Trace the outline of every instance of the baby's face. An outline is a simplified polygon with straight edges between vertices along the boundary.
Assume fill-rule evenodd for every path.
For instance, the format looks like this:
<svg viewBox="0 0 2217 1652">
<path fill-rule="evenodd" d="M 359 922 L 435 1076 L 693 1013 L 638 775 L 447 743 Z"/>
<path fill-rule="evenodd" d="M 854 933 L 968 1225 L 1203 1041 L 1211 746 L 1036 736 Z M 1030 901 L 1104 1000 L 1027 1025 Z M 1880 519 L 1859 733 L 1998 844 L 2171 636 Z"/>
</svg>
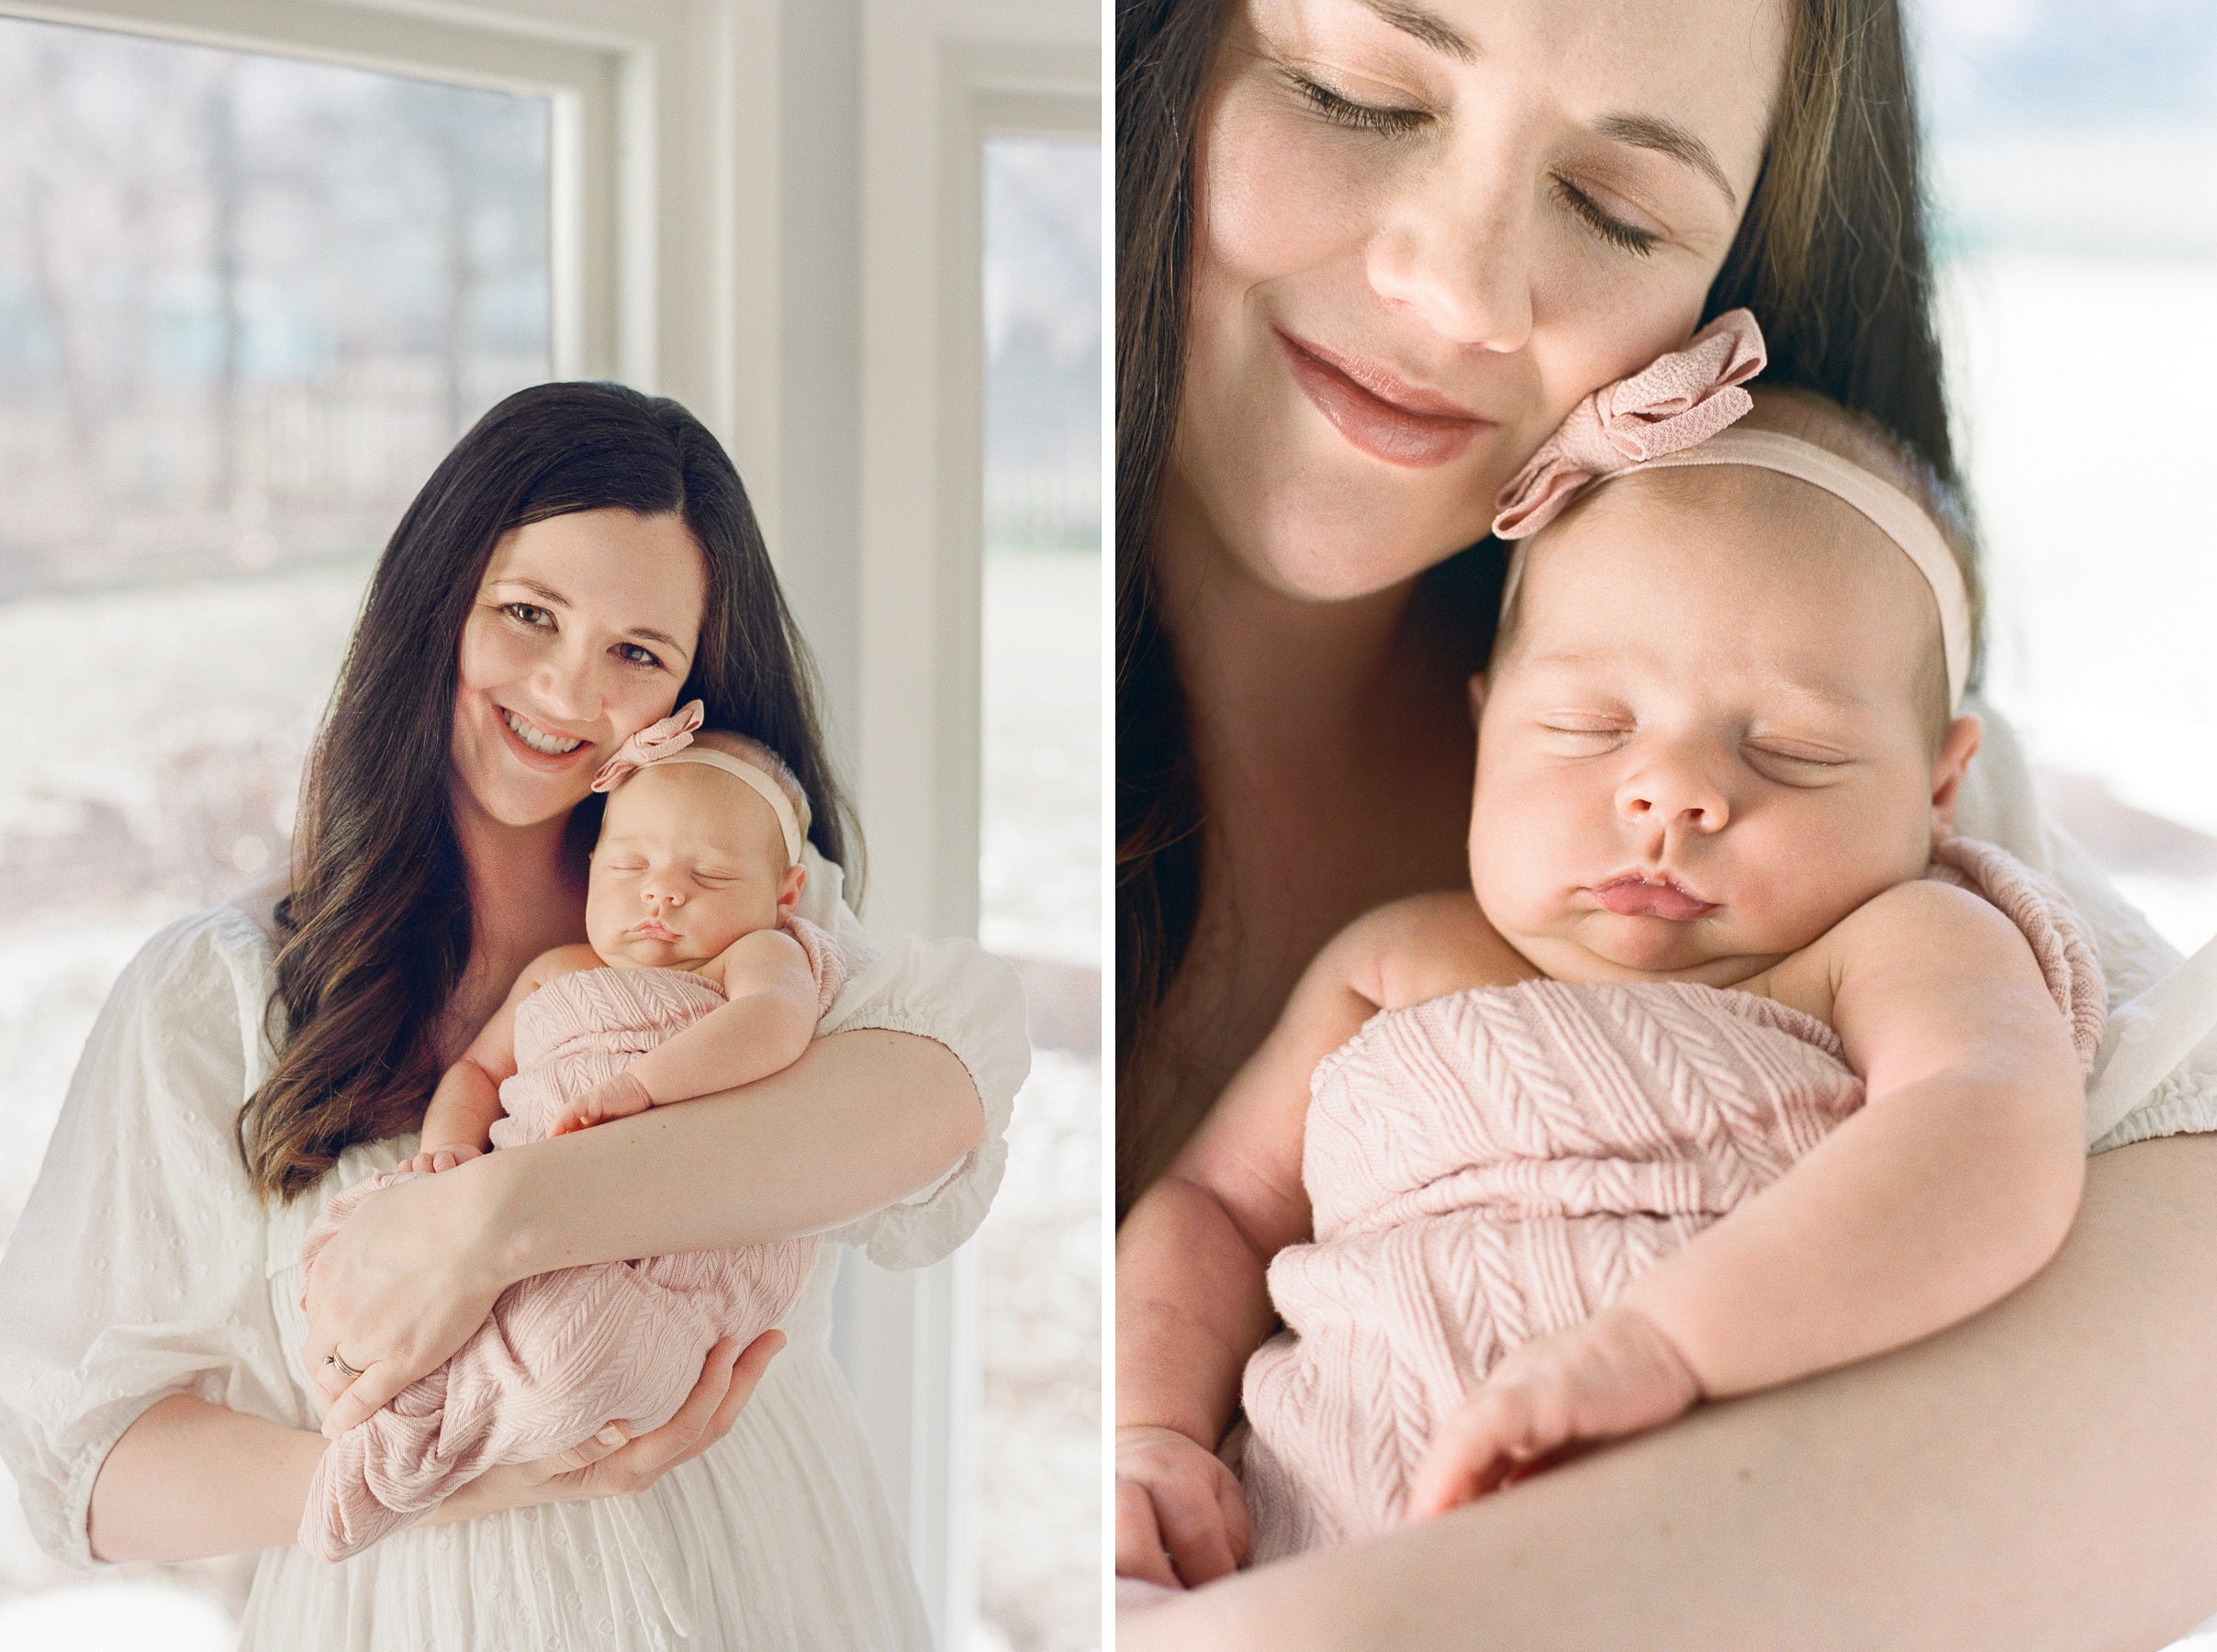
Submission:
<svg viewBox="0 0 2217 1652">
<path fill-rule="evenodd" d="M 1922 872 L 1976 736 L 1975 719 L 1955 725 L 1936 760 L 1916 684 L 1938 630 L 1936 603 L 1909 558 L 1848 505 L 1793 479 L 1739 466 L 1674 470 L 1611 482 L 1532 543 L 1516 620 L 1484 686 L 1470 852 L 1474 891 L 1493 925 L 1548 976 L 1577 981 L 1659 976 L 1732 986 L 1811 942 L 1875 894 Z"/>
<path fill-rule="evenodd" d="M 787 866 L 781 832 L 771 807 L 743 783 L 702 764 L 665 764 L 644 767 L 610 793 L 600 836 L 592 854 L 587 905 L 588 937 L 596 954 L 610 966 L 686 967 L 713 959 L 745 933 L 775 925 L 799 897 L 802 870 Z"/>
</svg>

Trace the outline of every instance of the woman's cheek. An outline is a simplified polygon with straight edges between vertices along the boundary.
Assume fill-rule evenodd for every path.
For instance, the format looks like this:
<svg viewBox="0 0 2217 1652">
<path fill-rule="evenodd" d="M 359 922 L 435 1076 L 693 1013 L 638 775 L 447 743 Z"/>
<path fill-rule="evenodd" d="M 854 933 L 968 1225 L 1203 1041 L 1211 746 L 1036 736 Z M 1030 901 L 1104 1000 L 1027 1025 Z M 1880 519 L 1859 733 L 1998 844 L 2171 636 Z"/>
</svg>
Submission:
<svg viewBox="0 0 2217 1652">
<path fill-rule="evenodd" d="M 1205 257 L 1247 285 L 1312 269 L 1360 252 L 1391 181 L 1392 167 L 1382 163 L 1376 139 L 1334 131 L 1298 113 L 1261 106 L 1265 94 L 1227 92 L 1206 145 L 1200 176 L 1201 233 Z"/>
</svg>

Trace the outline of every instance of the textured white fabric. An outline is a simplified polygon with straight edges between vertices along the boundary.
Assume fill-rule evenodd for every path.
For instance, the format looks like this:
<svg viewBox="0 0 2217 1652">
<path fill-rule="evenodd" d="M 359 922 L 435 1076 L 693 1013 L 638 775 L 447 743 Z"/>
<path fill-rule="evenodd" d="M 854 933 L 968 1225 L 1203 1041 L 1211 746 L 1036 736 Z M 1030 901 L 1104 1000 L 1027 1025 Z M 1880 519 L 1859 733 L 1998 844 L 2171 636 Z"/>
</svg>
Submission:
<svg viewBox="0 0 2217 1652">
<path fill-rule="evenodd" d="M 39 1177 L 0 1267 L 0 1455 L 17 1479 L 32 1530 L 50 1554 L 89 1567 L 85 1523 L 93 1480 L 114 1441 L 158 1398 L 183 1391 L 298 1429 L 316 1427 L 312 1391 L 296 1361 L 307 1327 L 297 1303 L 299 1243 L 330 1194 L 414 1153 L 413 1135 L 349 1149 L 321 1186 L 286 1208 L 265 1207 L 248 1189 L 232 1132 L 239 1109 L 266 1071 L 270 944 L 253 919 L 228 907 L 185 918 L 153 938 L 123 974 L 89 1038 Z M 244 1622 L 241 1648 L 581 1648 L 718 1647 L 924 1647 L 926 1630 L 903 1550 L 827 1342 L 837 1248 L 829 1247 L 783 1326 L 790 1340 L 727 1438 L 636 1497 L 546 1504 L 447 1526 L 407 1531 L 336 1567 L 289 1547 L 263 1555 Z M 999 1182 L 1009 1108 L 1028 1066 L 1021 991 L 1009 966 L 966 942 L 903 943 L 877 959 L 813 849 L 804 914 L 831 932 L 853 976 L 822 1030 L 890 1027 L 935 1038 L 965 1062 L 985 1106 L 986 1140 L 932 1191 L 842 1231 L 888 1266 L 921 1266 L 948 1253 L 973 1231 Z"/>
<path fill-rule="evenodd" d="M 2094 934 L 2109 991 L 2111 1026 L 2089 1084 L 2088 1138 L 2092 1153 L 2164 1135 L 2217 1131 L 2217 996 L 2176 989 L 2199 986 L 2193 976 L 2180 977 L 2182 959 L 2113 887 L 2089 856 L 2041 812 L 2017 738 L 2001 717 L 1975 698 L 1965 707 L 1985 720 L 1985 739 L 1965 779 L 1956 826 L 1958 833 L 1999 844 L 2061 887 Z M 2105 1083 L 2112 1059 L 2130 1065 L 2131 1050 L 2119 1051 L 2127 1037 L 2187 1048 L 2186 1055 L 2151 1082 Z"/>
</svg>

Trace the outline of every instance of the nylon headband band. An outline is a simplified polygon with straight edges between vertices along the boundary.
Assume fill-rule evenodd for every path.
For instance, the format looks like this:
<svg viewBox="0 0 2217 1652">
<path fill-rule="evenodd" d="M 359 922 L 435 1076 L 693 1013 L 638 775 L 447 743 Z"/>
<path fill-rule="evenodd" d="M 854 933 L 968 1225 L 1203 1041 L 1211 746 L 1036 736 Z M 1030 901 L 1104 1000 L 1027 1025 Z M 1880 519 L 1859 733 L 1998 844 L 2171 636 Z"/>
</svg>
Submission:
<svg viewBox="0 0 2217 1652">
<path fill-rule="evenodd" d="M 1911 560 L 1933 593 L 1941 618 L 1951 713 L 1960 712 L 1970 664 L 1971 631 L 1968 596 L 1960 567 L 1930 517 L 1914 500 L 1876 475 L 1817 445 L 1775 431 L 1727 429 L 1689 448 L 1654 456 L 1627 468 L 1594 476 L 1586 487 L 1598 487 L 1616 478 L 1664 467 L 1742 464 L 1794 476 L 1842 499 L 1876 526 Z M 1529 538 L 1515 538 L 1501 599 L 1506 611 L 1520 582 Z"/>
<path fill-rule="evenodd" d="M 1652 458 L 1638 468 L 1730 464 L 1744 464 L 1796 477 L 1835 496 L 1861 513 L 1898 545 L 1922 575 L 1934 596 L 1940 612 L 1952 714 L 1960 710 L 1967 682 L 1971 647 L 1969 600 L 1960 567 L 1929 515 L 1908 496 L 1876 475 L 1827 450 L 1796 437 L 1770 430 L 1729 429 L 1693 447 Z"/>
<path fill-rule="evenodd" d="M 793 807 L 778 784 L 759 768 L 718 752 L 704 750 L 696 745 L 656 758 L 650 766 L 682 764 L 697 764 L 713 767 L 738 779 L 756 792 L 772 808 L 781 830 L 789 865 L 801 863 L 802 838 Z"/>
</svg>

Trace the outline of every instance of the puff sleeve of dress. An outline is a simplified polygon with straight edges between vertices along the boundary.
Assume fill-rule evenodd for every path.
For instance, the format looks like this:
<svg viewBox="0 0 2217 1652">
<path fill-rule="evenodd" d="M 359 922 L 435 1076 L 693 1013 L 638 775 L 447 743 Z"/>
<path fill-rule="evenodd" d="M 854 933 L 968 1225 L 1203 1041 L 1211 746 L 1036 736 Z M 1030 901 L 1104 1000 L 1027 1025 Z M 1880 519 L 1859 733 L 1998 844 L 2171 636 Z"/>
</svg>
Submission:
<svg viewBox="0 0 2217 1652">
<path fill-rule="evenodd" d="M 853 913 L 841 899 L 841 868 L 822 860 L 812 844 L 802 854 L 809 874 L 799 912 L 830 932 L 848 969 L 848 982 L 819 1024 L 819 1036 L 870 1028 L 926 1036 L 946 1047 L 962 1063 L 979 1096 L 984 1125 L 980 1141 L 957 1165 L 924 1191 L 825 1235 L 858 1247 L 878 1266 L 895 1269 L 924 1267 L 950 1254 L 980 1226 L 998 1189 L 1006 1161 L 1005 1136 L 1016 1095 L 1031 1065 L 1024 994 L 1013 966 L 968 940 L 898 940 L 881 953 L 871 944 Z"/>
<path fill-rule="evenodd" d="M 2205 985 L 2215 957 L 2206 953 L 2188 966 L 2114 887 L 2089 855 L 2045 817 L 2014 733 L 1988 707 L 1973 705 L 1986 724 L 1985 739 L 1964 784 L 1957 824 L 1960 832 L 1999 844 L 2061 887 L 2092 931 L 2109 991 L 2110 1023 L 2089 1087 L 2088 1136 L 2092 1153 L 2161 1136 L 2217 1131 L 2217 989 Z M 2144 1055 L 2149 1047 L 2167 1051 L 2151 1064 Z"/>
<path fill-rule="evenodd" d="M 152 937 L 118 979 L 86 1041 L 38 1179 L 0 1266 L 0 1455 L 17 1479 L 33 1534 L 50 1555 L 80 1567 L 95 1565 L 86 1533 L 92 1487 L 110 1447 L 157 1400 L 180 1392 L 293 1426 L 303 1426 L 268 1299 L 263 1209 L 248 1186 L 233 1132 L 251 1074 L 261 1074 L 267 949 L 251 918 L 234 908 L 188 916 Z"/>
</svg>

